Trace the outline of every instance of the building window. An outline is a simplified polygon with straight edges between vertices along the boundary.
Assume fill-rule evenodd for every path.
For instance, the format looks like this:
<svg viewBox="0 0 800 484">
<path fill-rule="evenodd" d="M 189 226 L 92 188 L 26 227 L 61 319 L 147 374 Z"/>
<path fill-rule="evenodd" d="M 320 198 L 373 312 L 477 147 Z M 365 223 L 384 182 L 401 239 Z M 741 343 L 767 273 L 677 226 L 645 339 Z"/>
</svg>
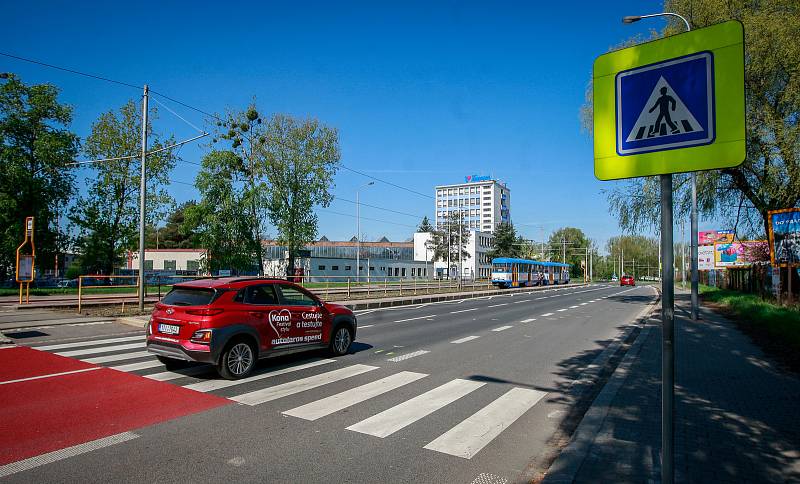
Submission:
<svg viewBox="0 0 800 484">
<path fill-rule="evenodd" d="M 199 269 L 199 261 L 195 260 L 187 260 L 187 270 L 190 271 L 198 271 Z"/>
<path fill-rule="evenodd" d="M 326 266 L 324 265 L 319 265 L 318 268 L 318 270 L 323 271 L 325 270 Z"/>
<path fill-rule="evenodd" d="M 415 268 L 412 268 L 411 271 L 411 276 L 414 277 L 415 277 Z"/>
<path fill-rule="evenodd" d="M 334 271 L 338 271 L 339 267 L 335 265 L 333 266 L 332 266 L 331 270 Z"/>
<path fill-rule="evenodd" d="M 371 272 L 375 271 L 375 267 L 374 266 L 370 266 L 369 269 L 370 273 Z"/>
<path fill-rule="evenodd" d="M 402 272 L 401 276 L 404 277 L 406 276 L 406 268 L 402 268 Z"/>
<path fill-rule="evenodd" d="M 145 271 L 152 271 L 153 269 L 153 260 L 147 260 L 147 258 L 144 262 L 144 265 Z"/>
<path fill-rule="evenodd" d="M 348 265 L 346 266 L 345 267 L 345 271 L 349 271 L 353 268 L 352 267 Z"/>
</svg>

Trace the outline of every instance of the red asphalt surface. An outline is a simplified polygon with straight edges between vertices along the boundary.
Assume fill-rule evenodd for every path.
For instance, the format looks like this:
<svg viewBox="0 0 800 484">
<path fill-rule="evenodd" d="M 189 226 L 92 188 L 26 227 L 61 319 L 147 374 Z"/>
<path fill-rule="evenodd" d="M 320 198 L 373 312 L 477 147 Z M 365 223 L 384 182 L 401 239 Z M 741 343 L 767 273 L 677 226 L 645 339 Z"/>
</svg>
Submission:
<svg viewBox="0 0 800 484">
<path fill-rule="evenodd" d="M 20 382 L 3 383 L 19 379 L 96 367 L 80 361 L 25 347 L 0 349 L 0 465 L 6 464 L 86 442 L 207 410 L 231 403 L 227 399 L 186 389 L 167 383 L 155 381 L 135 375 L 105 368 Z"/>
</svg>

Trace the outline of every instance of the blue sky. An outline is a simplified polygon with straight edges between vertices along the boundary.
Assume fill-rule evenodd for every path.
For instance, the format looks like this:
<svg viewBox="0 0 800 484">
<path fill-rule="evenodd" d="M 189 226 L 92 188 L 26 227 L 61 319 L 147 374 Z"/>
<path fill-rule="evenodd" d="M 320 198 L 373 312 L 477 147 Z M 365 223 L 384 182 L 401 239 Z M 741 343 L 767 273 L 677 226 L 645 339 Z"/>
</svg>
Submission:
<svg viewBox="0 0 800 484">
<path fill-rule="evenodd" d="M 208 112 L 222 112 L 228 107 L 244 107 L 254 96 L 262 111 L 314 117 L 339 130 L 343 165 L 432 196 L 435 184 L 458 183 L 468 174 L 488 174 L 507 182 L 512 192 L 512 219 L 524 236 L 536 239 L 563 225 L 579 227 L 601 244 L 620 231 L 600 190 L 611 185 L 594 179 L 591 138 L 581 132 L 578 115 L 594 58 L 629 36 L 664 26 L 658 18 L 624 26 L 621 16 L 661 11 L 660 1 L 559 2 L 252 2 L 147 2 L 139 3 L 45 2 L 29 1 L 4 4 L 3 51 L 152 88 Z M 62 89 L 61 100 L 75 107 L 72 129 L 84 138 L 96 116 L 141 95 L 136 90 L 0 57 L 0 71 L 13 71 L 29 83 L 51 82 Z M 361 202 L 432 218 L 433 200 L 378 183 L 361 191 Z M 368 238 L 408 239 L 419 219 L 362 206 L 362 230 Z M 355 205 L 337 200 L 320 217 L 319 234 L 332 239 L 350 238 L 356 232 Z M 194 130 L 162 108 L 154 129 L 182 140 L 194 135 Z M 343 169 L 337 176 L 334 194 L 353 201 L 355 188 L 370 180 Z M 170 178 L 191 184 L 198 167 L 180 162 Z M 169 188 L 178 202 L 198 197 L 193 186 L 175 183 Z M 208 148 L 194 143 L 181 148 L 181 158 L 197 163 Z M 202 125 L 203 115 L 160 99 L 194 124 Z"/>
</svg>

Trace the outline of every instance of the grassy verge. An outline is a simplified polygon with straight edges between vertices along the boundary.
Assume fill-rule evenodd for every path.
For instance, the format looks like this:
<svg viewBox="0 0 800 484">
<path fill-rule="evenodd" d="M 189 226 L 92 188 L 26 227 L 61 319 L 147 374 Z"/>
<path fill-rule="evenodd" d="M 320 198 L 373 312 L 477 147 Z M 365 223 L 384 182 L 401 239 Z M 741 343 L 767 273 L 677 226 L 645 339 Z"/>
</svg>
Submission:
<svg viewBox="0 0 800 484">
<path fill-rule="evenodd" d="M 800 371 L 800 311 L 794 308 L 781 307 L 770 301 L 766 301 L 755 295 L 742 293 L 735 291 L 700 285 L 700 293 L 704 302 L 711 303 L 729 316 L 767 352 L 772 354 L 791 366 L 796 371 Z"/>
</svg>

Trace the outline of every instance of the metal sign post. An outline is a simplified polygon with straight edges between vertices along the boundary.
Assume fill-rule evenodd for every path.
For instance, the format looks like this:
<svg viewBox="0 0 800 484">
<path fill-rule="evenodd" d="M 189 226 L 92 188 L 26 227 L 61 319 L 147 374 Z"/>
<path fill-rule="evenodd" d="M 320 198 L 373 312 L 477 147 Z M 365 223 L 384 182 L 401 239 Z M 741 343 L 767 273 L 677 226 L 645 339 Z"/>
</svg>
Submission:
<svg viewBox="0 0 800 484">
<path fill-rule="evenodd" d="M 24 239 L 16 251 L 16 270 L 15 279 L 20 284 L 19 299 L 19 304 L 23 304 L 23 284 L 25 284 L 25 302 L 29 304 L 29 295 L 30 283 L 34 280 L 35 274 L 35 266 L 34 221 L 34 216 L 26 217 Z M 21 250 L 30 242 L 31 254 L 20 254 Z"/>
<path fill-rule="evenodd" d="M 673 419 L 674 399 L 674 289 L 673 215 L 673 191 L 672 175 L 661 175 L 661 250 L 664 270 L 662 280 L 662 309 L 661 313 L 662 327 L 662 445 L 662 483 L 674 483 L 673 461 L 674 437 L 674 423 Z"/>
</svg>

